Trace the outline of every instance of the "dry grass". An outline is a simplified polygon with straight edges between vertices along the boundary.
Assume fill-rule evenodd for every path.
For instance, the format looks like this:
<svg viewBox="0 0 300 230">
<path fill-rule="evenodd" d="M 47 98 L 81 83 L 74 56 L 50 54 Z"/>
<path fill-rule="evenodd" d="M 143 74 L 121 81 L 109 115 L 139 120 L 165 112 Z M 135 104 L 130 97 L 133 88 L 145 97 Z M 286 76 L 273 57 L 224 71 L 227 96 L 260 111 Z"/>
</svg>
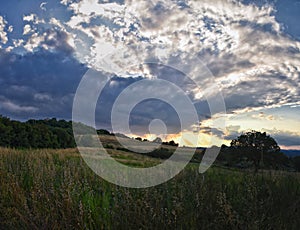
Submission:
<svg viewBox="0 0 300 230">
<path fill-rule="evenodd" d="M 167 183 L 149 189 L 132 189 L 122 188 L 108 183 L 93 173 L 86 165 L 76 149 L 60 150 L 14 150 L 1 148 L 0 153 L 0 229 L 146 229 L 298 229 L 300 225 L 300 179 L 299 174 L 278 172 L 265 172 L 261 174 L 256 174 L 235 170 L 229 170 L 218 168 L 212 168 L 203 176 L 198 173 L 198 165 L 191 164 L 183 172 Z M 130 153 L 111 150 L 111 154 L 119 160 L 129 164 L 151 165 L 158 162 L 152 159 Z"/>
</svg>

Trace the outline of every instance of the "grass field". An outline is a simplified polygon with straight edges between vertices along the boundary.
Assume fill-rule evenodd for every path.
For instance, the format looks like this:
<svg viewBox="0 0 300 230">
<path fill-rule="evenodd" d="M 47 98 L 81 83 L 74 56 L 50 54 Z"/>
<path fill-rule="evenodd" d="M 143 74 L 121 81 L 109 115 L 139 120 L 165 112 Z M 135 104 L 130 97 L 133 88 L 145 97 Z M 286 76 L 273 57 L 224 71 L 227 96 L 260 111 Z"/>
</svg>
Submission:
<svg viewBox="0 0 300 230">
<path fill-rule="evenodd" d="M 198 164 L 191 164 L 182 172 L 170 181 L 164 184 L 146 189 L 129 189 L 110 184 L 97 176 L 86 165 L 76 149 L 58 150 L 16 150 L 0 148 L 0 229 L 166 229 L 299 229 L 300 223 L 300 174 L 276 171 L 266 171 L 255 174 L 251 172 L 227 169 L 216 167 L 209 169 L 204 175 L 198 174 Z M 145 167 L 158 164 L 160 160 L 131 153 L 110 149 L 111 155 L 121 162 L 138 167 Z"/>
</svg>

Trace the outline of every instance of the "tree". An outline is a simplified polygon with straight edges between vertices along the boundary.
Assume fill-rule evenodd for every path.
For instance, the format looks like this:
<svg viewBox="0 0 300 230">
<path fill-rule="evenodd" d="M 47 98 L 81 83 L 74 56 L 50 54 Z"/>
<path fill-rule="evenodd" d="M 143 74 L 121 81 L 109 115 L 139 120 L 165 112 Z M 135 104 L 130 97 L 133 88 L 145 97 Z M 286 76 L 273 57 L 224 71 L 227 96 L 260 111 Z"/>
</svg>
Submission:
<svg viewBox="0 0 300 230">
<path fill-rule="evenodd" d="M 167 143 L 167 144 L 171 146 L 178 146 L 180 145 L 174 142 L 176 141 L 172 140 Z"/>
<path fill-rule="evenodd" d="M 109 131 L 104 129 L 99 129 L 98 131 L 97 129 L 97 134 L 100 135 L 111 135 Z"/>
<path fill-rule="evenodd" d="M 164 142 L 161 144 L 167 145 L 174 146 L 178 147 L 179 145 L 177 142 L 176 144 L 174 140 L 172 140 L 168 142 Z"/>
<path fill-rule="evenodd" d="M 280 148 L 274 139 L 265 133 L 266 132 L 262 133 L 257 131 L 250 131 L 252 132 L 248 132 L 241 135 L 236 139 L 232 140 L 231 145 L 231 147 L 237 151 L 242 153 L 246 155 L 246 157 L 247 157 L 253 161 L 255 167 L 255 171 L 257 171 L 260 165 L 263 165 L 263 161 L 264 155 L 268 155 L 280 152 Z"/>
<path fill-rule="evenodd" d="M 154 143 L 158 143 L 161 144 L 162 143 L 162 139 L 160 137 L 156 137 L 153 141 Z"/>
</svg>

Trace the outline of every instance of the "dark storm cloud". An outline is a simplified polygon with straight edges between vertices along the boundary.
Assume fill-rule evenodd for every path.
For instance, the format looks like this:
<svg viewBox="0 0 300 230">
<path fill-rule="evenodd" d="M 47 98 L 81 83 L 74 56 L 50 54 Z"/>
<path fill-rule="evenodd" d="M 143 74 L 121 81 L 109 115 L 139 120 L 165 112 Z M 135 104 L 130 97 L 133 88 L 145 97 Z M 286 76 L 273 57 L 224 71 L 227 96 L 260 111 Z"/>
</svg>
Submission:
<svg viewBox="0 0 300 230">
<path fill-rule="evenodd" d="M 66 53 L 58 52 L 52 53 L 41 49 L 37 52 L 29 53 L 23 56 L 11 53 L 1 52 L 0 57 L 0 100 L 2 105 L 0 108 L 0 113 L 6 115 L 21 119 L 26 119 L 30 117 L 46 117 L 53 116 L 67 118 L 71 118 L 71 109 L 74 94 L 81 78 L 87 69 L 84 66 L 71 56 L 66 56 Z"/>
<path fill-rule="evenodd" d="M 147 95 L 151 95 L 144 100 L 138 100 L 136 105 L 130 113 L 130 117 L 129 124 L 132 132 L 136 134 L 144 134 L 149 132 L 148 128 L 151 121 L 155 119 L 160 119 L 165 123 L 168 133 L 177 133 L 181 131 L 181 126 L 177 112 L 169 103 L 168 101 L 164 101 L 157 99 L 161 96 L 166 95 L 176 96 L 176 93 L 171 93 L 167 87 L 164 92 L 157 92 L 155 89 L 148 85 L 143 85 L 139 87 L 145 87 L 139 91 L 144 93 Z M 139 81 L 145 79 L 141 77 L 130 77 L 126 78 L 118 77 L 113 77 L 108 83 L 104 89 L 101 94 L 97 105 L 96 116 L 96 124 L 101 127 L 111 130 L 112 128 L 110 123 L 111 117 L 111 112 L 114 104 L 117 98 L 122 91 L 126 90 L 128 86 Z M 118 109 L 126 109 L 127 105 L 119 105 Z M 134 86 L 129 93 L 134 94 Z M 138 98 L 144 96 L 137 94 Z M 134 97 L 135 95 L 131 95 Z M 131 100 L 130 98 L 127 100 Z"/>
<path fill-rule="evenodd" d="M 84 65 L 80 63 L 70 55 L 68 55 L 64 52 L 51 52 L 41 49 L 39 51 L 25 54 L 24 56 L 11 53 L 2 52 L 0 56 L 0 100 L 1 104 L 0 109 L 1 114 L 15 118 L 24 120 L 29 118 L 48 117 L 55 117 L 71 119 L 72 105 L 75 92 L 82 77 L 87 69 Z M 175 110 L 165 102 L 154 99 L 139 102 L 131 113 L 130 122 L 132 129 L 135 133 L 143 133 L 148 132 L 148 126 L 153 119 L 160 119 L 165 122 L 167 128 L 169 133 L 175 133 L 180 131 L 180 124 L 178 116 Z M 143 79 L 142 77 L 130 77 L 126 78 L 114 76 L 106 86 L 101 94 L 97 105 L 96 116 L 96 124 L 100 127 L 111 129 L 111 111 L 115 101 L 122 91 L 132 84 Z M 153 98 L 160 92 L 153 91 Z"/>
<path fill-rule="evenodd" d="M 267 75 L 257 75 L 255 80 L 249 80 L 241 81 L 223 90 L 226 107 L 228 112 L 240 109 L 247 108 L 263 107 L 267 106 L 271 106 L 275 104 L 281 104 L 294 103 L 300 100 L 299 91 L 294 91 L 294 89 L 298 89 L 298 83 L 290 78 L 275 72 L 271 72 Z"/>
<path fill-rule="evenodd" d="M 166 103 L 159 100 L 151 99 L 144 101 L 137 105 L 134 109 L 131 114 L 131 119 L 130 124 L 132 127 L 132 131 L 140 134 L 149 133 L 148 127 L 151 121 L 155 119 L 159 119 L 164 122 L 167 129 L 167 133 L 170 134 L 179 133 L 181 130 L 180 120 L 176 111 L 173 107 Z"/>
<path fill-rule="evenodd" d="M 289 131 L 280 130 L 272 129 L 274 130 L 266 129 L 262 129 L 262 132 L 265 132 L 273 138 L 274 138 L 277 143 L 282 146 L 299 146 L 300 144 L 300 137 L 298 133 L 291 132 Z M 235 139 L 243 133 L 244 132 L 240 130 L 240 126 L 229 126 L 225 129 L 227 130 L 226 135 L 225 135 L 222 137 L 226 140 L 231 140 Z"/>
<path fill-rule="evenodd" d="M 217 137 L 222 138 L 224 137 L 224 132 L 222 130 L 215 128 L 213 128 L 205 126 L 206 127 L 201 127 L 200 132 L 202 133 L 211 135 L 211 134 Z"/>
<path fill-rule="evenodd" d="M 300 136 L 296 133 L 291 132 L 287 131 L 286 132 L 280 131 L 275 131 L 277 132 L 272 131 L 275 133 L 271 134 L 271 135 L 277 142 L 279 145 L 288 146 L 299 146 L 300 144 Z"/>
</svg>

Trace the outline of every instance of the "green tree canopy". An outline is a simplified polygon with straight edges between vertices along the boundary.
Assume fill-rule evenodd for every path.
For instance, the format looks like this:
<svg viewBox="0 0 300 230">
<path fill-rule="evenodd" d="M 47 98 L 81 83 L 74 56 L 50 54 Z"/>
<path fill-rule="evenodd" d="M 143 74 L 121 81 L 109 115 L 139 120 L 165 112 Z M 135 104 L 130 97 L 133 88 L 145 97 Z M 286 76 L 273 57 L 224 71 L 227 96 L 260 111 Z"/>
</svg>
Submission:
<svg viewBox="0 0 300 230">
<path fill-rule="evenodd" d="M 235 139 L 231 141 L 231 150 L 233 150 L 238 153 L 242 154 L 245 156 L 254 163 L 255 169 L 257 171 L 260 165 L 263 165 L 263 161 L 264 157 L 270 158 L 270 156 L 274 156 L 274 153 L 280 153 L 280 148 L 277 143 L 273 138 L 266 134 L 266 132 L 250 131 L 252 132 L 248 132 L 244 133 Z"/>
<path fill-rule="evenodd" d="M 250 148 L 253 150 L 261 151 L 264 153 L 272 153 L 279 152 L 280 148 L 275 140 L 264 132 L 263 133 L 256 131 L 250 131 L 252 132 L 248 132 L 241 135 L 236 139 L 232 140 L 231 145 L 233 147 L 237 148 L 241 148 L 245 147 Z"/>
</svg>

